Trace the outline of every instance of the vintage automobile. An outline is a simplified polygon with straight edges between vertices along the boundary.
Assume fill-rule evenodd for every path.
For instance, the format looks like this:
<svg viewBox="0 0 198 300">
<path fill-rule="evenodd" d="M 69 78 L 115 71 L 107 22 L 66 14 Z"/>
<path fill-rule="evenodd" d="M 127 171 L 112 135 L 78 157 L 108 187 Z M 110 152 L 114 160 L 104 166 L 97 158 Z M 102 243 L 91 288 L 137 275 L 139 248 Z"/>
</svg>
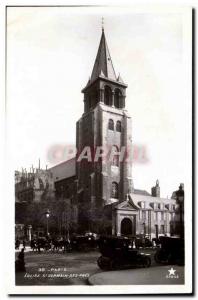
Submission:
<svg viewBox="0 0 198 300">
<path fill-rule="evenodd" d="M 134 238 L 136 248 L 148 248 L 153 246 L 153 244 L 150 240 L 149 238 L 142 236 L 136 236 L 135 239 Z"/>
<path fill-rule="evenodd" d="M 112 270 L 129 268 L 136 267 L 150 267 L 151 263 L 151 260 L 148 254 L 140 253 L 137 249 L 133 248 L 134 244 L 133 240 L 127 237 L 107 236 L 101 236 L 98 241 L 99 249 L 102 255 L 98 258 L 97 263 L 99 267 L 103 270 Z"/>
<path fill-rule="evenodd" d="M 154 258 L 157 263 L 166 264 L 173 264 L 184 265 L 184 240 L 180 238 L 176 237 L 169 237 L 161 236 L 160 238 L 159 236 L 160 243 L 160 247 L 156 252 L 154 256 Z"/>
<path fill-rule="evenodd" d="M 71 237 L 71 242 L 70 240 L 71 248 L 72 250 L 83 251 L 84 251 L 96 248 L 97 244 L 97 242 L 96 238 L 92 235 L 85 234 L 83 235 L 75 235 Z"/>
</svg>

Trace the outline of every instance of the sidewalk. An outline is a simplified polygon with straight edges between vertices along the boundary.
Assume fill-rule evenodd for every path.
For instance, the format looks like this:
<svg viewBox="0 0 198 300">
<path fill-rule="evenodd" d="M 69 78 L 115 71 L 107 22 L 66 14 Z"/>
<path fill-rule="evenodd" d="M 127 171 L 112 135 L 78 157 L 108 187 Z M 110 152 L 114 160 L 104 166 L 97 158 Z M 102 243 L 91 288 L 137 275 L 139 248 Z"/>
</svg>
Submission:
<svg viewBox="0 0 198 300">
<path fill-rule="evenodd" d="M 89 277 L 88 281 L 90 285 L 142 285 L 157 284 L 161 285 L 174 284 L 184 284 L 184 266 L 155 266 L 157 267 L 144 268 L 134 269 L 115 271 L 109 271 L 105 272 L 97 273 Z M 172 267 L 175 271 L 175 276 L 171 275 L 169 277 L 169 271 Z"/>
<path fill-rule="evenodd" d="M 31 247 L 30 246 L 26 246 L 25 251 L 23 252 L 28 252 L 32 251 Z M 15 253 L 20 252 L 23 247 L 22 243 L 19 248 L 20 249 L 15 249 Z"/>
</svg>

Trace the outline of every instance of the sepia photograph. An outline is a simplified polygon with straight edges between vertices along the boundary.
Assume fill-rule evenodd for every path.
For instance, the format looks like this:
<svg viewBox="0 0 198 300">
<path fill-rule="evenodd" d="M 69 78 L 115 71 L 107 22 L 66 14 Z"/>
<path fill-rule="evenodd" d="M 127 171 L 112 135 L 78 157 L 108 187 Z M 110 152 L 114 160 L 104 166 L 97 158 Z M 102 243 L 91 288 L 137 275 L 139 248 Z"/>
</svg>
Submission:
<svg viewBox="0 0 198 300">
<path fill-rule="evenodd" d="M 9 240 L 10 280 L 9 285 L 9 294 L 192 294 L 192 142 L 192 104 L 192 7 L 118 6 L 47 6 L 6 6 L 6 117 L 7 163 L 10 172 L 8 207 L 10 206 L 8 230 Z"/>
</svg>

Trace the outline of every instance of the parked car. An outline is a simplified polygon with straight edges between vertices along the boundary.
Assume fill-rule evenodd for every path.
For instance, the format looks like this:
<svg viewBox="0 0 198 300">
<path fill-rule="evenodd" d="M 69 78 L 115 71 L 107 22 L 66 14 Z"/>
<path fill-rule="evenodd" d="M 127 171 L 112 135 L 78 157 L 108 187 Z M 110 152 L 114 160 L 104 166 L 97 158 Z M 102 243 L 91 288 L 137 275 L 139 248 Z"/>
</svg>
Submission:
<svg viewBox="0 0 198 300">
<path fill-rule="evenodd" d="M 94 236 L 93 235 L 89 235 L 85 234 L 86 235 L 74 235 L 73 238 L 72 236 L 70 241 L 71 249 L 74 250 L 81 251 L 88 250 L 96 248 L 97 244 L 97 242 Z"/>
<path fill-rule="evenodd" d="M 146 237 L 140 236 L 136 236 L 135 239 L 135 244 L 136 248 L 141 248 L 139 247 L 143 248 L 152 247 L 153 245 L 152 241 L 148 238 Z"/>
<path fill-rule="evenodd" d="M 169 237 L 161 236 L 160 238 L 159 236 L 160 243 L 160 247 L 156 252 L 154 256 L 154 258 L 157 263 L 166 264 L 173 264 L 184 265 L 184 239 L 183 239 L 176 237 Z"/>
<path fill-rule="evenodd" d="M 141 253 L 136 249 L 133 248 L 133 239 L 125 237 L 109 236 L 101 236 L 98 241 L 99 249 L 102 255 L 98 258 L 97 263 L 99 267 L 103 270 L 113 270 L 126 268 L 139 267 L 150 267 L 151 263 L 151 260 L 148 254 Z"/>
</svg>

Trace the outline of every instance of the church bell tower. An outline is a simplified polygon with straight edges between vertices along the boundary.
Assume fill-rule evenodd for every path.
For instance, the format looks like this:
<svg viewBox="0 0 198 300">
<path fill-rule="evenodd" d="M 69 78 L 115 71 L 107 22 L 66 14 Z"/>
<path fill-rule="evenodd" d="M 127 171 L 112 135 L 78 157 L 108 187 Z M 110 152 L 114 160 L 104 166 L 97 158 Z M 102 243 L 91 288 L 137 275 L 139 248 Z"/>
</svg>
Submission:
<svg viewBox="0 0 198 300">
<path fill-rule="evenodd" d="M 76 160 L 76 168 L 78 192 L 77 191 L 78 213 L 78 222 L 82 230 L 90 230 L 96 232 L 106 232 L 107 228 L 109 234 L 112 227 L 112 208 L 114 204 L 125 200 L 128 193 L 131 193 L 133 189 L 132 178 L 132 169 L 131 154 L 132 146 L 131 123 L 131 118 L 125 108 L 125 101 L 127 85 L 123 81 L 120 75 L 116 76 L 106 39 L 103 28 L 98 50 L 91 76 L 86 85 L 82 91 L 84 95 L 84 113 L 77 123 L 76 130 L 76 144 L 78 153 L 84 153 L 83 159 Z"/>
</svg>

